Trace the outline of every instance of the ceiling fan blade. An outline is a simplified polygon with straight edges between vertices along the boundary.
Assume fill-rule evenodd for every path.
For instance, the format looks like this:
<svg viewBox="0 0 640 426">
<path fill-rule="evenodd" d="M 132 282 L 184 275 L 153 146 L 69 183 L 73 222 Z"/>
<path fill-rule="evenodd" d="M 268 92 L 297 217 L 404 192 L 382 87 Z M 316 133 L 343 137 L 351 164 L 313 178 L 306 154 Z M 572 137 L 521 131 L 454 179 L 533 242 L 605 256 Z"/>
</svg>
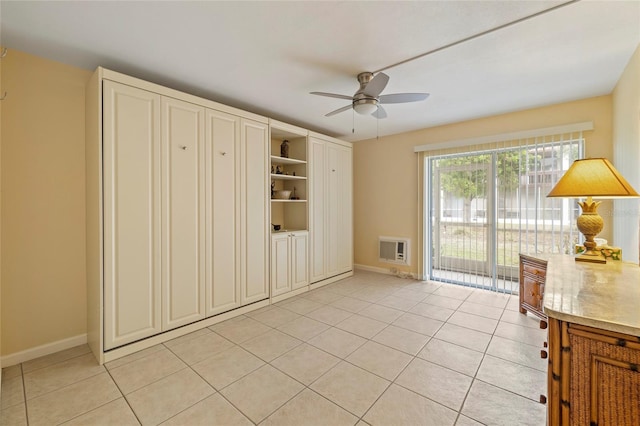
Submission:
<svg viewBox="0 0 640 426">
<path fill-rule="evenodd" d="M 333 111 L 326 114 L 325 116 L 327 117 L 332 116 L 337 114 L 348 110 L 352 108 L 352 106 L 351 104 Z"/>
<path fill-rule="evenodd" d="M 422 101 L 428 98 L 430 94 L 426 93 L 400 93 L 396 94 L 391 94 L 383 95 L 379 97 L 379 102 L 383 104 L 403 103 L 412 102 Z"/>
<path fill-rule="evenodd" d="M 385 109 L 380 105 L 379 104 L 377 110 L 372 113 L 371 115 L 378 119 L 383 119 L 387 117 L 387 114 Z"/>
<path fill-rule="evenodd" d="M 335 98 L 350 100 L 354 99 L 353 98 L 352 96 L 343 95 L 339 94 L 328 93 L 324 92 L 310 92 L 310 94 Z"/>
<path fill-rule="evenodd" d="M 389 76 L 381 72 L 377 73 L 370 82 L 364 87 L 363 93 L 368 96 L 373 98 L 377 98 L 386 86 L 389 80 Z"/>
</svg>

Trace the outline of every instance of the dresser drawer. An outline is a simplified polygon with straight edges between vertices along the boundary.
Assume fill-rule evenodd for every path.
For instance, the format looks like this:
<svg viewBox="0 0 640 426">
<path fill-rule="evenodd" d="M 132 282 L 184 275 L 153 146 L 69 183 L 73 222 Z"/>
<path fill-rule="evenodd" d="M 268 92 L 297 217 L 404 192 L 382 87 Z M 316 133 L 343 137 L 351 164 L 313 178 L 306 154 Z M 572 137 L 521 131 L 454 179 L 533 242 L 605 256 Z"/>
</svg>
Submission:
<svg viewBox="0 0 640 426">
<path fill-rule="evenodd" d="M 547 317 L 543 311 L 543 301 L 547 264 L 546 260 L 520 254 L 520 281 L 519 292 L 520 312 L 523 313 L 529 312 L 535 315 L 545 321 Z"/>
<path fill-rule="evenodd" d="M 540 280 L 544 281 L 546 274 L 546 267 L 543 266 L 539 264 L 532 264 L 525 262 L 523 262 L 523 266 L 524 272 L 525 274 L 529 274 L 533 276 L 538 278 Z"/>
</svg>

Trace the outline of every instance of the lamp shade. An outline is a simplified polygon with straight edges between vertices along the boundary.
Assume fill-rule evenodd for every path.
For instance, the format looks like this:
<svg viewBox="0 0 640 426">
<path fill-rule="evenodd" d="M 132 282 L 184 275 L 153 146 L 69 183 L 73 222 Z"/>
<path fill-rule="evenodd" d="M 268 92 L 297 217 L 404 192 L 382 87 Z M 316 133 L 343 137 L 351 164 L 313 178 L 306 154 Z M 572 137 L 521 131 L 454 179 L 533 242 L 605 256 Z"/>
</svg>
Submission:
<svg viewBox="0 0 640 426">
<path fill-rule="evenodd" d="M 546 197 L 579 197 L 606 198 L 637 197 L 640 196 L 629 183 L 620 174 L 606 158 L 589 158 L 588 159 L 576 160 L 565 173 Z"/>
</svg>

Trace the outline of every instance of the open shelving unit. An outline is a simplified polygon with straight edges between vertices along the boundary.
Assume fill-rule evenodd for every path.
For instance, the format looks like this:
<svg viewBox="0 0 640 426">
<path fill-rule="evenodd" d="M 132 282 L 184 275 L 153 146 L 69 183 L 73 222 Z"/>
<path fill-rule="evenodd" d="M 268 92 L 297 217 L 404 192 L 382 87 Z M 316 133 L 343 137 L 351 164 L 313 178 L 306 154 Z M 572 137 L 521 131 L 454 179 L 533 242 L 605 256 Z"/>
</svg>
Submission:
<svg viewBox="0 0 640 426">
<path fill-rule="evenodd" d="M 270 124 L 271 133 L 270 156 L 271 173 L 270 177 L 272 191 L 286 190 L 291 191 L 290 199 L 280 199 L 271 197 L 271 223 L 282 226 L 280 231 L 274 231 L 272 226 L 272 233 L 308 230 L 308 216 L 307 147 L 308 130 L 272 120 Z M 284 140 L 288 141 L 288 157 L 283 157 L 281 149 Z"/>
</svg>

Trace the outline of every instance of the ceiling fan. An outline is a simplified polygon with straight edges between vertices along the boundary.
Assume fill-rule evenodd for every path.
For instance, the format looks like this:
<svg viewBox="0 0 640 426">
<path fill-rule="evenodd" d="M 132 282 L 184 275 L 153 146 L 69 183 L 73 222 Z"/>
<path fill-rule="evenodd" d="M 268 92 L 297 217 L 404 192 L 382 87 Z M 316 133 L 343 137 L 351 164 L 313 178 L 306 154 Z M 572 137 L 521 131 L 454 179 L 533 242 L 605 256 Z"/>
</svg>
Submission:
<svg viewBox="0 0 640 426">
<path fill-rule="evenodd" d="M 388 117 L 381 104 L 388 104 L 414 102 L 425 100 L 430 95 L 427 93 L 402 93 L 381 95 L 389 80 L 389 76 L 379 71 L 375 76 L 370 72 L 361 72 L 357 77 L 360 87 L 353 96 L 321 92 L 310 92 L 311 94 L 349 100 L 351 104 L 328 113 L 325 116 L 329 117 L 348 110 L 352 108 L 359 114 L 370 114 L 379 119 Z"/>
</svg>

